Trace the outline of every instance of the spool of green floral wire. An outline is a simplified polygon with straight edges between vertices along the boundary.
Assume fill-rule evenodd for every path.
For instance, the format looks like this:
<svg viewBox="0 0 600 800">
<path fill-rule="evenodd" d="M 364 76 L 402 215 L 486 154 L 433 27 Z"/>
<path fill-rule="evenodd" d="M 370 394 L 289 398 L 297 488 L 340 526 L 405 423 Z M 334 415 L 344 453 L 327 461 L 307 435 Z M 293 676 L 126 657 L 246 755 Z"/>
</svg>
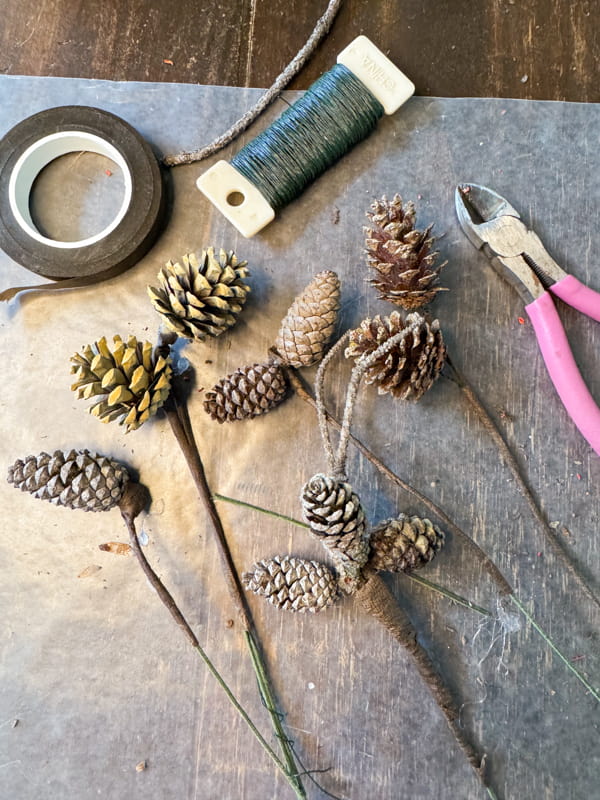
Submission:
<svg viewBox="0 0 600 800">
<path fill-rule="evenodd" d="M 268 128 L 248 144 L 230 162 L 220 161 L 198 178 L 197 186 L 245 237 L 253 236 L 273 219 L 276 212 L 300 195 L 304 189 L 358 143 L 368 137 L 383 114 L 392 114 L 415 92 L 413 83 L 364 36 L 360 36 L 339 54 L 337 64 L 314 83 L 299 100 L 288 109 Z"/>
</svg>

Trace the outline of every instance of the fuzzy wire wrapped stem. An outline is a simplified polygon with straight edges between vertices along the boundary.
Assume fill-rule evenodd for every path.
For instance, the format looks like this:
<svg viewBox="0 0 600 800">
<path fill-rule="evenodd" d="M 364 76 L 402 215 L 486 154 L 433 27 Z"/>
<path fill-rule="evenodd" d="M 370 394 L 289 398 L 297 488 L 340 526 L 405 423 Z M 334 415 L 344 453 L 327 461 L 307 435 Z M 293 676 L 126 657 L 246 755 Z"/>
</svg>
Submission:
<svg viewBox="0 0 600 800">
<path fill-rule="evenodd" d="M 350 336 L 350 331 L 346 331 L 329 350 L 321 361 L 316 374 L 315 381 L 316 410 L 320 433 L 328 464 L 328 469 L 331 474 L 335 476 L 337 470 L 336 459 L 327 423 L 327 414 L 324 403 L 322 399 L 325 375 L 328 366 L 333 358 L 341 349 Z M 292 373 L 292 367 L 287 370 Z M 277 355 L 281 361 L 281 356 Z M 285 362 L 282 362 L 285 368 Z"/>
<path fill-rule="evenodd" d="M 147 496 L 146 490 L 139 484 L 130 484 L 126 488 L 120 503 L 121 514 L 128 531 L 132 550 L 145 576 L 163 604 L 175 622 L 182 631 L 225 693 L 230 702 L 246 723 L 265 751 L 278 768 L 282 771 L 291 783 L 291 778 L 286 767 L 266 741 L 205 652 L 194 633 L 174 599 L 148 561 L 141 547 L 134 520 L 144 507 Z"/>
<path fill-rule="evenodd" d="M 446 376 L 457 385 L 473 409 L 477 417 L 494 442 L 502 459 L 514 478 L 536 521 L 539 525 L 554 555 L 566 569 L 590 600 L 600 607 L 600 599 L 588 583 L 581 571 L 571 559 L 552 530 L 522 472 L 514 455 L 497 426 L 470 384 L 447 353 L 446 362 L 450 374 Z"/>
</svg>

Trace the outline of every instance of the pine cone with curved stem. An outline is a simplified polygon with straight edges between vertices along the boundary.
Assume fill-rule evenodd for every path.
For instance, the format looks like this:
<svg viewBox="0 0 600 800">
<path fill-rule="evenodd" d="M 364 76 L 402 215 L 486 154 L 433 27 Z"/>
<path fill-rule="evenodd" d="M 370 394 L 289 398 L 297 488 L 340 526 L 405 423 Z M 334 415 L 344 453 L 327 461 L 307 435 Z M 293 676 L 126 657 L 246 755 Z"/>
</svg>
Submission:
<svg viewBox="0 0 600 800">
<path fill-rule="evenodd" d="M 243 281 L 248 276 L 247 261 L 239 262 L 233 250 L 228 253 L 221 249 L 217 258 L 212 247 L 202 252 L 199 262 L 194 254 L 187 254 L 180 260 L 184 263 L 168 261 L 158 274 L 159 287 L 147 287 L 148 294 L 155 309 L 169 328 L 185 338 L 203 340 L 208 337 L 217 336 L 234 325 L 251 288 Z"/>
<path fill-rule="evenodd" d="M 125 425 L 128 432 L 136 429 L 156 413 L 170 394 L 172 372 L 171 359 L 160 354 L 151 343 L 138 341 L 135 336 L 130 336 L 126 343 L 117 334 L 113 339 L 115 346 L 111 351 L 104 336 L 92 345 L 88 345 L 72 357 L 71 373 L 75 375 L 75 381 L 71 387 L 79 399 L 95 399 L 88 411 L 105 423 L 116 420 Z"/>
<path fill-rule="evenodd" d="M 371 530 L 371 548 L 368 565 L 377 571 L 400 572 L 408 573 L 424 566 L 431 561 L 444 544 L 445 537 L 443 531 L 428 520 L 415 516 L 410 517 L 401 513 L 397 518 L 383 521 Z"/>
<path fill-rule="evenodd" d="M 436 240 L 431 234 L 432 225 L 421 231 L 415 229 L 415 205 L 409 202 L 404 207 L 400 195 L 396 194 L 391 202 L 385 197 L 373 203 L 367 215 L 373 227 L 365 227 L 367 262 L 376 275 L 369 281 L 378 291 L 383 299 L 408 310 L 414 310 L 432 301 L 438 292 L 446 290 L 436 285 L 440 272 L 447 262 L 437 265 L 439 253 L 432 250 Z"/>
<path fill-rule="evenodd" d="M 285 364 L 297 368 L 310 366 L 320 361 L 333 334 L 340 305 L 340 283 L 337 274 L 329 269 L 317 274 L 304 290 L 295 298 L 281 324 L 275 344 L 275 348 Z"/>
<path fill-rule="evenodd" d="M 303 517 L 310 527 L 312 533 L 332 555 L 336 568 L 340 574 L 340 586 L 346 593 L 353 593 L 360 584 L 362 577 L 362 569 L 368 561 L 369 553 L 369 535 L 363 509 L 359 499 L 350 484 L 333 477 L 317 474 L 310 479 L 304 487 L 301 494 Z"/>
<path fill-rule="evenodd" d="M 36 456 L 29 456 L 22 460 L 17 460 L 8 470 L 8 482 L 40 499 L 45 499 L 56 505 L 87 511 L 106 511 L 119 504 L 129 480 L 129 474 L 126 468 L 114 460 L 87 450 L 65 452 L 57 450 L 50 454 L 43 452 Z"/>
<path fill-rule="evenodd" d="M 378 316 L 363 321 L 359 327 L 351 332 L 345 355 L 358 361 L 363 355 L 372 353 L 385 342 L 398 334 L 404 334 L 391 350 L 376 360 L 365 372 L 365 383 L 376 385 L 380 394 L 391 393 L 395 398 L 417 400 L 430 388 L 441 372 L 446 356 L 446 349 L 438 320 L 431 321 L 417 312 L 409 313 L 405 319 L 396 311 L 389 316 Z"/>
<path fill-rule="evenodd" d="M 276 556 L 272 559 L 262 560 L 253 566 L 252 571 L 242 574 L 242 583 L 246 589 L 266 598 L 272 604 L 285 610 L 316 613 L 333 604 L 338 598 L 337 578 L 325 565 L 315 561 L 291 557 Z"/>
<path fill-rule="evenodd" d="M 204 410 L 214 419 L 220 423 L 237 421 L 254 417 L 266 413 L 283 401 L 287 391 L 287 378 L 279 362 L 271 360 L 266 363 L 242 367 L 227 376 L 217 383 L 210 392 L 205 393 Z"/>
</svg>

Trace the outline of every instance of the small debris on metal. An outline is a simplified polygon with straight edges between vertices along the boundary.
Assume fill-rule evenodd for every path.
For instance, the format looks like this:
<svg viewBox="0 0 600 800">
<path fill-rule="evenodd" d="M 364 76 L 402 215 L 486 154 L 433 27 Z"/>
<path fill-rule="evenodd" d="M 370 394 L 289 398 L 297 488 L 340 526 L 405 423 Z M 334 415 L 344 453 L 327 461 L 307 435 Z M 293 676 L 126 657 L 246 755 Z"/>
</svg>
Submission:
<svg viewBox="0 0 600 800">
<path fill-rule="evenodd" d="M 172 66 L 174 65 L 174 62 L 170 59 L 163 59 L 163 63 L 167 65 Z"/>
<path fill-rule="evenodd" d="M 228 619 L 225 624 L 226 627 L 228 628 L 232 628 L 234 625 L 234 620 L 232 619 Z"/>
<path fill-rule="evenodd" d="M 78 574 L 77 578 L 86 578 L 92 576 L 98 572 L 103 568 L 99 565 L 94 565 L 92 564 L 87 567 Z"/>
<path fill-rule="evenodd" d="M 101 551 L 107 552 L 119 555 L 130 555 L 132 551 L 130 545 L 126 543 L 120 542 L 109 542 L 101 544 L 98 546 Z"/>
<path fill-rule="evenodd" d="M 136 768 L 136 772 L 141 772 L 146 770 L 147 766 L 147 761 L 143 760 L 136 764 L 135 770 Z"/>
<path fill-rule="evenodd" d="M 16 718 L 12 720 L 11 726 L 12 728 L 16 728 L 19 724 L 20 720 L 17 718 Z"/>
</svg>

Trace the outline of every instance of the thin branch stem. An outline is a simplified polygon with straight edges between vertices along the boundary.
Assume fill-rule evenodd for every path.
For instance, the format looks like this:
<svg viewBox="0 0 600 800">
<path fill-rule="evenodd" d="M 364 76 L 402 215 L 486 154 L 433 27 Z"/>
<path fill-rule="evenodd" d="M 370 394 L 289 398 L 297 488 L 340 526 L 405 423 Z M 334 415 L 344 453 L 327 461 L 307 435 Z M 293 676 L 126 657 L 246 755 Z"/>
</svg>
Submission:
<svg viewBox="0 0 600 800">
<path fill-rule="evenodd" d="M 492 418 L 468 381 L 448 355 L 445 361 L 450 372 L 449 379 L 455 382 L 473 409 L 478 418 L 498 449 L 501 458 L 518 484 L 520 491 L 546 538 L 554 555 L 570 574 L 584 592 L 596 605 L 600 607 L 600 598 L 589 585 L 581 571 L 571 559 L 552 530 L 523 474 L 515 457 Z"/>
</svg>

